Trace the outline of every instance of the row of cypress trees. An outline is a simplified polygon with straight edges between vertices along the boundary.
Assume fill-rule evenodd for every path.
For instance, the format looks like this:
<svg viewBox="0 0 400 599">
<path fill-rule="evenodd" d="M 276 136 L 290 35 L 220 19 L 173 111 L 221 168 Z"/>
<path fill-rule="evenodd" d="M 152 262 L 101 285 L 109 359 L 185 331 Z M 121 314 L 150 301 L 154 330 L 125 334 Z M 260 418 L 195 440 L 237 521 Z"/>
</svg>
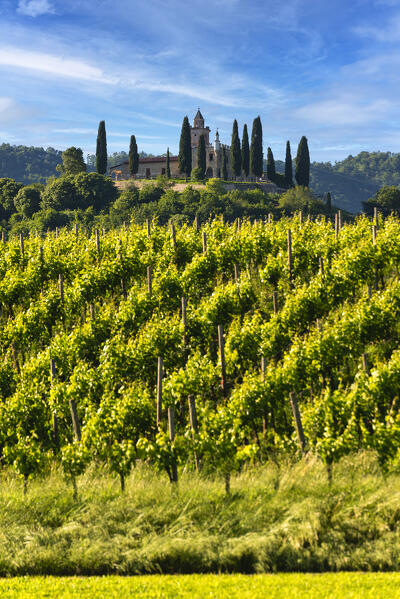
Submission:
<svg viewBox="0 0 400 599">
<path fill-rule="evenodd" d="M 106 174 L 107 170 L 107 146 L 105 122 L 103 119 L 99 124 L 96 147 L 96 169 L 99 174 Z M 129 151 L 129 171 L 131 176 L 133 176 L 138 172 L 139 162 L 139 155 L 135 135 L 131 135 Z"/>
<path fill-rule="evenodd" d="M 267 178 L 280 186 L 284 186 L 288 187 L 293 185 L 293 174 L 290 142 L 287 141 L 286 146 L 285 167 L 285 171 L 284 175 L 276 172 L 274 156 L 270 147 L 268 147 L 267 154 Z M 295 178 L 298 185 L 309 187 L 310 167 L 310 159 L 307 139 L 304 135 L 299 142 L 295 163 Z"/>
</svg>

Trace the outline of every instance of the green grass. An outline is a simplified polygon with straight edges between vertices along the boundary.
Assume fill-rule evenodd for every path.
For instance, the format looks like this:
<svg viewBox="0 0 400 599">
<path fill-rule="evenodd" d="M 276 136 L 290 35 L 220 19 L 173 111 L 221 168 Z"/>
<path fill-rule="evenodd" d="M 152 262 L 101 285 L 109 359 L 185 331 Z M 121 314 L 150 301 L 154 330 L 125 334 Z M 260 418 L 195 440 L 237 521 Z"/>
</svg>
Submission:
<svg viewBox="0 0 400 599">
<path fill-rule="evenodd" d="M 383 478 L 373 456 L 365 453 L 349 457 L 334 468 L 332 489 L 328 487 L 326 472 L 320 463 L 311 458 L 291 466 L 282 464 L 279 474 L 274 464 L 245 471 L 232 479 L 232 496 L 225 497 L 223 481 L 189 473 L 181 473 L 178 492 L 172 492 L 166 475 L 157 475 L 144 467 L 136 469 L 128 479 L 125 495 L 121 495 L 118 482 L 104 472 L 92 470 L 78 480 L 79 498 L 74 503 L 72 489 L 66 485 L 59 472 L 52 473 L 50 477 L 30 482 L 27 498 L 23 496 L 22 481 L 4 472 L 0 480 L 0 575 L 88 575 L 161 573 L 170 574 L 235 572 L 250 573 L 277 572 L 371 571 L 400 570 L 400 474 L 393 473 Z"/>
<path fill-rule="evenodd" d="M 133 578 L 127 577 L 65 578 L 21 578 L 0 580 L 0 594 L 3 599 L 22 599 L 33 598 L 37 599 L 53 597 L 61 598 L 100 599 L 134 597 L 140 599 L 212 598 L 221 599 L 255 599 L 268 597 L 268 599 L 332 599 L 389 599 L 400 597 L 400 574 L 375 574 L 339 573 L 337 574 L 297 574 L 263 575 L 248 576 L 240 575 L 146 576 Z"/>
</svg>

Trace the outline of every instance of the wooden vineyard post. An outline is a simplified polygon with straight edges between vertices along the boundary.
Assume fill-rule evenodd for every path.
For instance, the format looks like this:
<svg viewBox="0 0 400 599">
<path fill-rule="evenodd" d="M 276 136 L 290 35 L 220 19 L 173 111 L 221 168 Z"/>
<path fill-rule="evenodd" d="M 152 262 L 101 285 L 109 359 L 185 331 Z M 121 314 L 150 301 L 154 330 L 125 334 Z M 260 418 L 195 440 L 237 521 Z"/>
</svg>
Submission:
<svg viewBox="0 0 400 599">
<path fill-rule="evenodd" d="M 288 229 L 287 234 L 288 258 L 288 266 L 289 278 L 289 282 L 292 283 L 292 272 L 293 268 L 292 259 L 292 242 L 291 231 L 292 230 Z"/>
<path fill-rule="evenodd" d="M 241 229 L 241 219 L 242 218 L 238 217 L 236 222 L 237 226 L 237 231 L 240 231 Z"/>
<path fill-rule="evenodd" d="M 72 421 L 73 425 L 74 433 L 78 442 L 81 442 L 81 431 L 80 424 L 77 412 L 76 404 L 74 399 L 70 399 L 69 402 L 71 414 Z"/>
<path fill-rule="evenodd" d="M 238 264 L 235 263 L 234 266 L 234 274 L 235 282 L 237 283 L 239 282 L 240 272 Z"/>
<path fill-rule="evenodd" d="M 323 280 L 324 276 L 324 262 L 323 257 L 320 257 L 319 260 L 319 264 L 321 277 Z"/>
<path fill-rule="evenodd" d="M 335 213 L 335 238 L 337 241 L 338 237 L 338 229 L 339 231 L 338 222 L 338 215 L 339 214 Z"/>
<path fill-rule="evenodd" d="M 39 251 L 39 262 L 42 264 L 44 260 L 44 253 L 43 246 L 40 246 Z"/>
<path fill-rule="evenodd" d="M 57 414 L 55 408 L 53 408 L 52 415 L 53 434 L 53 438 L 55 446 L 56 452 L 59 448 L 59 438 L 58 423 L 58 419 Z M 54 359 L 50 359 L 50 379 L 51 387 L 53 387 L 55 376 L 55 364 Z"/>
<path fill-rule="evenodd" d="M 171 231 L 172 243 L 175 248 L 176 245 L 176 233 L 174 224 L 171 224 Z"/>
<path fill-rule="evenodd" d="M 163 362 L 162 357 L 158 357 L 157 374 L 157 398 L 156 417 L 156 421 L 157 429 L 159 429 L 160 424 L 162 417 L 162 390 L 163 368 Z"/>
<path fill-rule="evenodd" d="M 379 228 L 379 216 L 377 207 L 374 207 L 374 224 L 377 231 Z"/>
<path fill-rule="evenodd" d="M 4 244 L 6 243 L 6 232 L 4 231 L 2 231 L 1 237 L 3 245 Z"/>
<path fill-rule="evenodd" d="M 89 310 L 90 318 L 93 322 L 95 318 L 95 307 L 93 303 L 92 302 L 89 306 Z"/>
<path fill-rule="evenodd" d="M 184 347 L 185 361 L 186 363 L 187 351 L 187 299 L 184 295 L 181 300 L 182 322 L 184 330 L 183 341 Z"/>
<path fill-rule="evenodd" d="M 194 225 L 196 233 L 197 232 L 199 231 L 199 219 L 197 215 L 196 214 L 194 221 Z"/>
<path fill-rule="evenodd" d="M 101 252 L 100 243 L 99 230 L 97 229 L 96 228 L 95 232 L 96 250 L 99 258 L 100 260 Z"/>
<path fill-rule="evenodd" d="M 169 438 L 172 444 L 175 439 L 175 428 L 174 411 L 174 407 L 168 407 L 168 418 Z M 171 483 L 178 483 L 178 478 L 177 465 L 175 456 L 173 456 L 171 467 Z"/>
<path fill-rule="evenodd" d="M 225 361 L 224 344 L 224 340 L 223 325 L 218 325 L 218 337 L 219 349 L 221 364 L 221 387 L 225 397 L 227 389 L 226 378 L 226 368 Z"/>
<path fill-rule="evenodd" d="M 24 235 L 22 231 L 20 234 L 20 248 L 22 259 L 23 261 L 24 259 Z"/>
<path fill-rule="evenodd" d="M 151 235 L 151 226 L 150 219 L 146 219 L 147 236 L 149 238 Z"/>
<path fill-rule="evenodd" d="M 261 356 L 261 382 L 263 383 L 265 382 L 266 372 L 267 361 L 265 356 Z M 263 421 L 263 434 L 265 438 L 265 436 L 267 432 L 267 415 L 266 408 L 264 408 Z"/>
<path fill-rule="evenodd" d="M 152 295 L 152 268 L 153 267 L 149 266 L 147 268 L 147 281 L 148 293 L 151 298 Z"/>
<path fill-rule="evenodd" d="M 126 302 L 127 296 L 126 288 L 125 286 L 125 282 L 124 278 L 121 278 L 121 290 L 123 297 L 123 298 Z"/>
<path fill-rule="evenodd" d="M 290 401 L 295 422 L 296 429 L 299 441 L 300 448 L 303 456 L 305 455 L 305 440 L 304 433 L 302 425 L 301 417 L 295 392 L 290 392 Z"/>
<path fill-rule="evenodd" d="M 268 213 L 268 224 L 270 225 L 272 222 L 272 214 L 270 213 Z"/>
<path fill-rule="evenodd" d="M 372 241 L 373 245 L 376 245 L 377 230 L 377 226 L 374 224 L 372 227 Z"/>
<path fill-rule="evenodd" d="M 278 312 L 278 296 L 277 291 L 273 291 L 272 296 L 273 305 L 273 309 L 275 316 Z"/>
<path fill-rule="evenodd" d="M 195 402 L 195 398 L 193 395 L 189 395 L 188 398 L 189 409 L 189 413 L 190 425 L 193 433 L 198 434 L 198 425 L 196 407 Z M 200 462 L 198 457 L 197 452 L 194 452 L 195 463 L 196 471 L 200 471 Z"/>
<path fill-rule="evenodd" d="M 367 291 L 368 299 L 371 299 L 372 295 L 372 289 L 371 285 L 368 285 L 367 287 Z"/>
<path fill-rule="evenodd" d="M 57 226 L 55 232 L 55 237 L 58 238 L 59 236 L 59 229 Z"/>
<path fill-rule="evenodd" d="M 368 353 L 363 353 L 362 356 L 362 366 L 364 371 L 368 374 L 370 369 L 369 362 L 369 357 Z"/>
<path fill-rule="evenodd" d="M 78 229 L 79 231 L 78 223 L 75 223 L 74 228 L 74 230 L 75 238 L 78 239 Z"/>
<path fill-rule="evenodd" d="M 203 231 L 202 236 L 203 250 L 203 254 L 205 255 L 207 251 L 207 236 L 205 231 Z"/>
<path fill-rule="evenodd" d="M 338 231 L 340 231 L 342 227 L 342 211 L 340 210 L 338 210 Z"/>
<path fill-rule="evenodd" d="M 303 223 L 303 213 L 301 209 L 299 212 L 299 224 L 302 225 Z"/>
<path fill-rule="evenodd" d="M 61 274 L 59 274 L 59 290 L 61 302 L 64 303 L 64 282 L 63 275 Z"/>
</svg>

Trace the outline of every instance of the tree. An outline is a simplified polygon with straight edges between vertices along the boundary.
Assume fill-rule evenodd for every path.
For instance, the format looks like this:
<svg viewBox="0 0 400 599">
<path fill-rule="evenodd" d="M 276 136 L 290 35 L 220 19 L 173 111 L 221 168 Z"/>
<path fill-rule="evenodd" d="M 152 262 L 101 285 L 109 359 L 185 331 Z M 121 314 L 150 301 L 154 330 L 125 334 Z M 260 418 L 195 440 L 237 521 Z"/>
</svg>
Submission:
<svg viewBox="0 0 400 599">
<path fill-rule="evenodd" d="M 328 210 L 330 210 L 332 209 L 332 205 L 331 194 L 330 192 L 327 192 L 326 201 L 326 206 Z"/>
<path fill-rule="evenodd" d="M 311 213 L 322 213 L 324 210 L 324 205 L 322 201 L 317 198 L 315 198 L 312 192 L 308 187 L 302 186 L 294 186 L 281 195 L 279 199 L 279 207 L 287 213 L 289 214 L 296 211 L 300 210 Z"/>
<path fill-rule="evenodd" d="M 15 206 L 14 202 L 15 198 L 23 186 L 22 184 L 17 182 L 10 178 L 0 178 L 0 217 L 3 218 L 8 219 L 15 210 Z"/>
<path fill-rule="evenodd" d="M 253 120 L 253 125 L 251 138 L 250 157 L 250 169 L 253 174 L 257 177 L 261 177 L 263 173 L 263 157 L 262 126 L 260 116 L 258 116 Z"/>
<path fill-rule="evenodd" d="M 293 184 L 293 170 L 291 152 L 290 142 L 288 141 L 287 140 L 286 146 L 285 167 L 285 180 L 288 187 L 291 187 Z"/>
<path fill-rule="evenodd" d="M 96 150 L 96 167 L 97 173 L 101 174 L 105 174 L 107 170 L 107 145 L 106 136 L 105 121 L 100 121 L 98 130 Z"/>
<path fill-rule="evenodd" d="M 71 147 L 62 152 L 62 165 L 57 165 L 56 169 L 64 175 L 73 175 L 77 174 L 81 172 L 86 172 L 86 165 L 83 158 L 83 152 L 81 148 Z"/>
<path fill-rule="evenodd" d="M 139 158 L 137 145 L 135 135 L 132 135 L 130 139 L 129 158 L 129 168 L 130 176 L 133 178 L 138 171 L 139 163 Z"/>
<path fill-rule="evenodd" d="M 185 115 L 182 125 L 179 148 L 179 152 L 178 161 L 179 171 L 187 177 L 190 175 L 192 168 L 192 159 L 191 138 L 191 134 L 189 122 L 187 115 L 186 117 Z"/>
<path fill-rule="evenodd" d="M 167 148 L 166 159 L 166 176 L 169 180 L 171 178 L 170 161 L 170 157 L 169 148 Z"/>
<path fill-rule="evenodd" d="M 310 186 L 309 185 L 310 171 L 310 159 L 307 138 L 303 135 L 299 143 L 295 164 L 296 164 L 295 177 L 298 185 L 306 187 Z"/>
<path fill-rule="evenodd" d="M 400 212 L 400 188 L 393 186 L 384 186 L 376 192 L 374 196 L 363 203 L 365 212 L 370 215 L 373 214 L 374 208 L 377 207 L 384 215 L 388 215 L 392 212 Z"/>
<path fill-rule="evenodd" d="M 276 172 L 275 163 L 272 151 L 270 147 L 268 147 L 267 152 L 267 177 L 270 181 L 275 182 L 276 176 Z"/>
<path fill-rule="evenodd" d="M 40 207 L 41 195 L 41 187 L 45 187 L 40 184 L 34 184 L 32 185 L 26 186 L 19 190 L 17 195 L 14 200 L 14 204 L 17 211 L 21 215 L 26 218 L 31 218 L 35 212 L 39 211 Z"/>
<path fill-rule="evenodd" d="M 241 172 L 242 162 L 240 142 L 238 131 L 238 124 L 236 118 L 233 123 L 232 135 L 231 146 L 230 153 L 231 151 L 231 167 L 235 176 L 240 176 Z"/>
<path fill-rule="evenodd" d="M 226 181 L 228 179 L 227 164 L 226 155 L 226 151 L 225 147 L 223 147 L 222 156 L 222 179 Z"/>
<path fill-rule="evenodd" d="M 247 128 L 247 124 L 244 124 L 242 140 L 242 170 L 247 178 L 249 174 L 250 162 L 250 158 L 249 141 Z"/>
<path fill-rule="evenodd" d="M 205 176 L 206 168 L 206 156 L 205 139 L 203 133 L 199 138 L 197 150 L 197 167 L 199 170 L 200 177 L 202 180 Z"/>
</svg>

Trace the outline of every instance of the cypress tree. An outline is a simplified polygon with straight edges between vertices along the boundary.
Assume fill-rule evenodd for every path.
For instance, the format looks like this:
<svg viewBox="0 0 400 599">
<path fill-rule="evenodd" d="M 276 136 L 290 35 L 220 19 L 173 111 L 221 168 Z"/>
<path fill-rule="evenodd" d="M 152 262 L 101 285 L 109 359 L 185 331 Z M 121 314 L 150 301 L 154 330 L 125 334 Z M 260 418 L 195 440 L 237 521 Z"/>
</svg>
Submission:
<svg viewBox="0 0 400 599">
<path fill-rule="evenodd" d="M 242 159 L 241 154 L 240 141 L 238 131 L 238 124 L 236 118 L 233 124 L 231 144 L 230 152 L 231 154 L 231 167 L 235 176 L 235 177 L 240 176 L 241 172 L 241 165 Z"/>
<path fill-rule="evenodd" d="M 129 168 L 130 176 L 133 178 L 138 171 L 139 163 L 139 157 L 137 145 L 135 135 L 132 135 L 130 139 L 129 156 Z"/>
<path fill-rule="evenodd" d="M 307 139 L 304 135 L 300 140 L 298 148 L 295 162 L 296 166 L 295 172 L 295 176 L 297 184 L 305 187 L 309 187 L 310 159 Z"/>
<path fill-rule="evenodd" d="M 206 156 L 205 139 L 203 133 L 199 138 L 197 150 L 197 166 L 201 171 L 201 178 L 205 178 L 206 166 Z"/>
<path fill-rule="evenodd" d="M 330 210 L 332 209 L 332 205 L 331 194 L 332 193 L 328 192 L 326 198 L 326 206 L 328 210 Z"/>
<path fill-rule="evenodd" d="M 261 177 L 263 173 L 263 160 L 262 137 L 262 126 L 260 116 L 254 118 L 251 138 L 250 157 L 250 169 L 253 174 L 257 177 Z"/>
<path fill-rule="evenodd" d="M 169 180 L 171 178 L 170 163 L 170 157 L 169 148 L 167 148 L 166 161 L 166 176 Z"/>
<path fill-rule="evenodd" d="M 287 186 L 290 187 L 293 185 L 293 174 L 292 161 L 290 143 L 288 140 L 286 146 L 285 168 L 285 178 Z"/>
<path fill-rule="evenodd" d="M 244 124 L 242 140 L 242 169 L 247 178 L 249 174 L 250 158 L 249 141 L 247 128 L 247 124 Z"/>
<path fill-rule="evenodd" d="M 99 174 L 105 174 L 107 170 L 107 145 L 106 136 L 105 121 L 100 121 L 98 131 L 96 149 L 96 169 Z"/>
<path fill-rule="evenodd" d="M 179 148 L 179 152 L 178 163 L 180 172 L 186 176 L 190 176 L 192 168 L 192 160 L 191 137 L 191 133 L 190 128 L 189 121 L 187 116 L 185 116 L 183 122 L 181 132 Z"/>
<path fill-rule="evenodd" d="M 268 147 L 267 154 L 267 177 L 270 181 L 275 182 L 276 178 L 276 172 L 275 163 L 272 151 L 270 147 Z"/>
<path fill-rule="evenodd" d="M 225 147 L 223 147 L 222 158 L 222 179 L 226 181 L 228 178 L 227 166 L 226 155 L 226 151 Z"/>
</svg>

